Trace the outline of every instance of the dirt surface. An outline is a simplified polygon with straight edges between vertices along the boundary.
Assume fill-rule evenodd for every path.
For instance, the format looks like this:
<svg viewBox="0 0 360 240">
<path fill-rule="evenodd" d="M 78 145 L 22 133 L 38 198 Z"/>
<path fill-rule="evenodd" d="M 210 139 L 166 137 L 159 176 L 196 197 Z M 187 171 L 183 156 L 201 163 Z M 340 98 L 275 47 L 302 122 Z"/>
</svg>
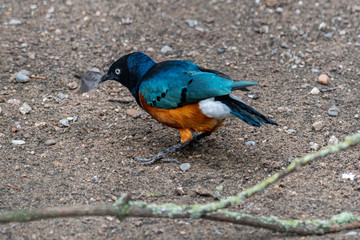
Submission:
<svg viewBox="0 0 360 240">
<path fill-rule="evenodd" d="M 251 186 L 288 165 L 293 158 L 307 154 L 317 147 L 327 146 L 332 135 L 340 141 L 359 130 L 360 28 L 360 5 L 357 0 L 341 1 L 262 1 L 247 0 L 177 1 L 23 1 L 3 0 L 0 7 L 1 20 L 0 83 L 0 211 L 85 204 L 110 204 L 124 192 L 131 193 L 134 199 L 155 203 L 205 203 L 215 199 L 196 194 L 194 190 L 213 192 L 217 186 L 224 185 L 222 196 L 231 196 Z M 220 70 L 236 79 L 258 81 L 260 86 L 252 87 L 250 97 L 256 94 L 259 98 L 250 98 L 248 93 L 238 92 L 234 93 L 253 107 L 278 122 L 279 126 L 256 128 L 247 125 L 238 119 L 228 119 L 224 127 L 194 147 L 189 147 L 171 156 L 184 163 L 190 163 L 190 169 L 183 173 L 175 163 L 138 166 L 134 156 L 148 157 L 178 142 L 178 132 L 161 125 L 140 109 L 127 90 L 116 82 L 106 82 L 93 91 L 82 95 L 76 93 L 75 73 L 97 67 L 103 73 L 112 61 L 132 51 L 143 51 L 157 61 L 172 59 L 186 59 L 205 67 Z M 307 219 L 328 218 L 345 210 L 360 215 L 360 181 L 359 146 L 348 151 L 316 161 L 231 210 L 265 216 L 273 215 L 289 219 Z M 300 237 L 244 226 L 200 220 L 130 219 L 120 222 L 112 217 L 82 217 L 0 225 L 0 239 L 272 239 L 284 238 L 296 239 Z M 359 229 L 322 236 L 313 236 L 306 239 L 360 239 Z M 26 83 L 17 83 L 14 74 L 23 69 L 47 79 L 32 79 Z M 330 77 L 329 85 L 320 85 L 316 80 L 322 72 Z M 59 120 L 75 116 L 76 121 L 69 119 L 69 127 L 62 126 Z M 19 109 L 26 102 L 32 109 L 23 115 Z M 342 179 L 344 173 L 358 174 L 354 180 Z M 335 104 L 338 109 L 337 116 L 330 116 L 328 111 Z M 331 91 L 309 94 L 314 87 Z M 311 125 L 321 120 L 322 128 L 315 131 Z M 177 195 L 175 189 L 183 187 L 185 195 Z M 160 50 L 167 45 L 173 50 L 164 53 Z M 24 145 L 13 144 L 12 140 L 24 140 Z M 257 146 L 246 146 L 247 141 L 254 141 Z"/>
</svg>

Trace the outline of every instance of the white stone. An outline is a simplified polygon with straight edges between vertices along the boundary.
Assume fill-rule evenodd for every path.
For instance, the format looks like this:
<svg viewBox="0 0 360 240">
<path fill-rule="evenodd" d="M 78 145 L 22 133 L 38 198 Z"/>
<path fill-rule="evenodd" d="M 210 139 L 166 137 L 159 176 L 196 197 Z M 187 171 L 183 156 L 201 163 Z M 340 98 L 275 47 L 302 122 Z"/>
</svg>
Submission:
<svg viewBox="0 0 360 240">
<path fill-rule="evenodd" d="M 161 53 L 165 54 L 166 53 L 174 50 L 173 49 L 173 48 L 167 45 L 163 46 L 161 49 Z"/>
<path fill-rule="evenodd" d="M 321 22 L 319 25 L 318 29 L 321 30 L 325 30 L 327 28 L 327 24 L 325 22 Z"/>
<path fill-rule="evenodd" d="M 319 148 L 319 144 L 312 142 L 310 142 L 310 149 L 314 151 L 317 151 Z"/>
<path fill-rule="evenodd" d="M 25 144 L 25 141 L 21 140 L 12 140 L 12 144 L 19 145 Z"/>
<path fill-rule="evenodd" d="M 335 136 L 331 136 L 328 142 L 328 145 L 334 145 L 338 143 L 339 141 L 337 137 Z"/>
<path fill-rule="evenodd" d="M 30 112 L 32 109 L 27 103 L 23 103 L 23 104 L 19 109 L 20 113 L 24 115 Z"/>
<path fill-rule="evenodd" d="M 22 24 L 21 20 L 15 19 L 11 19 L 9 22 L 10 25 L 18 25 Z"/>
<path fill-rule="evenodd" d="M 318 95 L 320 92 L 320 90 L 316 87 L 314 87 L 310 92 L 311 95 Z"/>
</svg>

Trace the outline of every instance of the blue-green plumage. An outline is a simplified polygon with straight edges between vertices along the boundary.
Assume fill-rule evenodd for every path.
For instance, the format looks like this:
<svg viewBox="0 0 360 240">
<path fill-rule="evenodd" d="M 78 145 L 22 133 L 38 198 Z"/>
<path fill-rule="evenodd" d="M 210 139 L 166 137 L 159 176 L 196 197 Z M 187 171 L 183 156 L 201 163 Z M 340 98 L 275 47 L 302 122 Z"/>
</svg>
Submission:
<svg viewBox="0 0 360 240">
<path fill-rule="evenodd" d="M 254 82 L 235 81 L 226 75 L 215 72 L 203 71 L 204 69 L 191 62 L 178 60 L 173 60 L 171 61 L 167 61 L 157 64 L 142 78 L 139 90 L 147 102 L 148 103 L 155 107 L 169 109 L 184 106 L 184 105 L 193 103 L 212 97 L 226 95 L 234 88 L 238 89 L 258 84 Z"/>
</svg>

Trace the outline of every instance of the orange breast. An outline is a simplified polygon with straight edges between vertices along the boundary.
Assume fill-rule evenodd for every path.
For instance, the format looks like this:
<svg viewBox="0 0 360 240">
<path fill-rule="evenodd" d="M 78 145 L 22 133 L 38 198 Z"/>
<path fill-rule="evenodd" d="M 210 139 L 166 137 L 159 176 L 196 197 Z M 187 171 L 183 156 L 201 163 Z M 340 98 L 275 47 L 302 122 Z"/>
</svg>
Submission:
<svg viewBox="0 0 360 240">
<path fill-rule="evenodd" d="M 189 104 L 182 107 L 171 109 L 165 109 L 153 107 L 145 101 L 144 97 L 140 93 L 140 101 L 145 111 L 146 111 L 155 119 L 159 122 L 167 126 L 178 129 L 180 133 L 181 137 L 181 142 L 186 142 L 192 139 L 191 131 L 204 132 L 212 132 L 216 130 L 221 124 L 224 120 L 219 120 L 212 118 L 210 118 L 203 114 L 200 108 L 198 103 Z"/>
</svg>

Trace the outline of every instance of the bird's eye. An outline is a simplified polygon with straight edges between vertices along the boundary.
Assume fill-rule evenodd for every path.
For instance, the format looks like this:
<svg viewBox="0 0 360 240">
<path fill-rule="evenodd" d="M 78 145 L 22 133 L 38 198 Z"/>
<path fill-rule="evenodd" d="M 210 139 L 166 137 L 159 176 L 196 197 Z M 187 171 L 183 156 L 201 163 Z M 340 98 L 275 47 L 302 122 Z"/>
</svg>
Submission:
<svg viewBox="0 0 360 240">
<path fill-rule="evenodd" d="M 115 72 L 118 76 L 121 72 L 121 69 L 115 69 Z"/>
</svg>

